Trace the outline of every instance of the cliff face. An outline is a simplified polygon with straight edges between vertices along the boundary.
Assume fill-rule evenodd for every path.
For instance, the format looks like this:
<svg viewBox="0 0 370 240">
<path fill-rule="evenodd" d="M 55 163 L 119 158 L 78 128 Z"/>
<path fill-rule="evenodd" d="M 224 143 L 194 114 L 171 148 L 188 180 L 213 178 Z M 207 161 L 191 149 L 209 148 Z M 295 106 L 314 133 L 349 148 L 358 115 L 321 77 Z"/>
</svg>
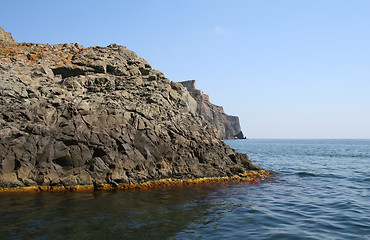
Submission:
<svg viewBox="0 0 370 240">
<path fill-rule="evenodd" d="M 0 27 L 0 42 L 3 42 L 16 43 L 16 42 L 13 38 L 10 33 L 6 32 Z"/>
<path fill-rule="evenodd" d="M 207 121 L 216 127 L 222 139 L 241 139 L 245 138 L 241 130 L 238 116 L 233 116 L 225 114 L 223 107 L 212 104 L 209 99 L 209 96 L 205 94 L 200 90 L 196 89 L 195 80 L 188 80 L 190 81 L 179 82 L 184 86 L 185 86 L 193 97 L 197 102 L 197 112 Z"/>
<path fill-rule="evenodd" d="M 22 44 L 0 42 L 0 187 L 29 186 L 67 186 L 90 184 L 141 182 L 169 177 L 180 178 L 189 178 L 227 176 L 258 168 L 250 162 L 247 155 L 237 153 L 222 142 L 219 138 L 216 129 L 200 117 L 196 111 L 197 103 L 182 84 L 169 81 L 161 72 L 152 69 L 148 63 L 127 48 L 113 44 L 107 47 L 95 47 L 85 48 L 78 44 L 45 45 L 28 43 Z"/>
</svg>

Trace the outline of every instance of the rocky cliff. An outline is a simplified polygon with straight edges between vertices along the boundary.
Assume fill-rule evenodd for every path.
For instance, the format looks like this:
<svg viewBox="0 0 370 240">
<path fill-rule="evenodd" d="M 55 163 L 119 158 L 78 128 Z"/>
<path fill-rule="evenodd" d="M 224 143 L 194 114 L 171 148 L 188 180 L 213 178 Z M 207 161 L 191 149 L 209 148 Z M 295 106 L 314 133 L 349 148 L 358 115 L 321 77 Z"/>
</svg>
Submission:
<svg viewBox="0 0 370 240">
<path fill-rule="evenodd" d="M 186 87 L 192 96 L 197 102 L 197 113 L 210 123 L 215 126 L 219 133 L 222 139 L 241 139 L 245 138 L 241 130 L 239 119 L 237 116 L 228 115 L 224 112 L 223 107 L 212 104 L 209 99 L 209 96 L 205 94 L 200 90 L 196 89 L 195 80 L 187 80 L 189 81 L 179 82 Z"/>
<path fill-rule="evenodd" d="M 10 33 L 4 31 L 3 28 L 0 27 L 0 42 L 4 42 L 15 43 L 17 42 L 15 41 Z"/>
<path fill-rule="evenodd" d="M 147 181 L 170 177 L 183 179 L 191 178 L 228 176 L 259 168 L 252 164 L 247 155 L 236 152 L 221 141 L 215 127 L 202 119 L 197 112 L 197 103 L 182 84 L 169 81 L 160 71 L 152 69 L 147 62 L 125 47 L 113 44 L 107 47 L 92 47 L 86 48 L 78 44 L 66 44 L 50 45 L 27 43 L 20 44 L 1 41 L 0 49 L 0 187 L 33 186 L 64 186 L 130 183 Z"/>
</svg>

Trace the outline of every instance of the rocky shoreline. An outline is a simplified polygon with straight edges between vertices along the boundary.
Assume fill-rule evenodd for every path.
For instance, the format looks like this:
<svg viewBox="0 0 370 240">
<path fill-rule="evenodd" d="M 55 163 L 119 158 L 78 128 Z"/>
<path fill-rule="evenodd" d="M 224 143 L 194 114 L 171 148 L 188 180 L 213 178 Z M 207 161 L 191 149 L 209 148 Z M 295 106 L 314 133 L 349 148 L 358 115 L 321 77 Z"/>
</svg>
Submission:
<svg viewBox="0 0 370 240">
<path fill-rule="evenodd" d="M 117 187 L 121 184 L 142 183 L 168 178 L 177 179 L 189 179 L 227 177 L 243 174 L 250 170 L 260 170 L 249 159 L 247 155 L 236 152 L 221 141 L 219 131 L 197 113 L 197 103 L 186 88 L 180 83 L 171 82 L 160 71 L 152 69 L 147 62 L 125 47 L 113 44 L 106 47 L 92 47 L 86 48 L 76 43 L 51 45 L 47 44 L 21 43 L 21 44 L 0 38 L 0 188 L 33 187 L 37 186 L 44 187 L 98 186 L 106 184 Z"/>
<path fill-rule="evenodd" d="M 136 183 L 102 184 L 85 185 L 65 186 L 38 186 L 20 187 L 0 188 L 0 193 L 18 193 L 25 192 L 29 193 L 48 192 L 78 192 L 99 191 L 103 190 L 108 191 L 142 190 L 147 190 L 152 189 L 184 187 L 203 184 L 210 184 L 215 183 L 219 184 L 226 183 L 238 183 L 259 184 L 260 182 L 270 178 L 270 173 L 265 170 L 251 170 L 241 174 L 236 175 L 229 177 L 208 177 L 193 179 L 184 179 L 168 178 L 140 183 Z"/>
</svg>

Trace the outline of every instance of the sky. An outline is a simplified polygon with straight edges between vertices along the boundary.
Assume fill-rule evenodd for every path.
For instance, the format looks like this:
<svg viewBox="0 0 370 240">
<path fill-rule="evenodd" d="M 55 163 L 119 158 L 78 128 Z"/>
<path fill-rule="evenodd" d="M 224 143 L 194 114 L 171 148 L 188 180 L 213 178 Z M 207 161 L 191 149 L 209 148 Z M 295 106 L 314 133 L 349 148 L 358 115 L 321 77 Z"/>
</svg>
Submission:
<svg viewBox="0 0 370 240">
<path fill-rule="evenodd" d="M 1 0 L 0 26 L 19 42 L 30 42 L 55 44 L 77 42 L 85 46 L 105 46 L 114 43 L 128 47 L 150 63 L 152 67 L 161 71 L 172 81 L 196 80 L 197 87 L 210 96 L 211 103 L 223 106 L 226 113 L 239 116 L 243 132 L 249 138 L 370 138 L 370 1 L 366 0 L 211 0 L 155 0 L 119 1 L 73 0 L 57 1 Z"/>
</svg>

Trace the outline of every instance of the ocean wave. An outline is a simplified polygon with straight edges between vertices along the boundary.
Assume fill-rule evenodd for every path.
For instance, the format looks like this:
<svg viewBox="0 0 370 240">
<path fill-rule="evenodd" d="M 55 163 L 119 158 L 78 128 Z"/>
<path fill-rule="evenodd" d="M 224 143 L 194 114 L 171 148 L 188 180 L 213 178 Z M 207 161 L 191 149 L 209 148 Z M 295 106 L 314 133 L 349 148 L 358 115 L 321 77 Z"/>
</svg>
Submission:
<svg viewBox="0 0 370 240">
<path fill-rule="evenodd" d="M 298 175 L 300 177 L 320 177 L 320 175 L 308 172 L 299 172 L 295 174 Z"/>
<path fill-rule="evenodd" d="M 294 174 L 300 177 L 313 177 L 330 178 L 339 178 L 341 179 L 346 177 L 344 176 L 343 176 L 332 174 L 319 174 L 308 172 L 302 171 L 304 172 L 298 172 Z"/>
<path fill-rule="evenodd" d="M 359 177 L 355 178 L 350 178 L 350 180 L 354 182 L 365 183 L 370 182 L 370 178 L 369 177 L 361 178 L 357 178 Z"/>
</svg>

